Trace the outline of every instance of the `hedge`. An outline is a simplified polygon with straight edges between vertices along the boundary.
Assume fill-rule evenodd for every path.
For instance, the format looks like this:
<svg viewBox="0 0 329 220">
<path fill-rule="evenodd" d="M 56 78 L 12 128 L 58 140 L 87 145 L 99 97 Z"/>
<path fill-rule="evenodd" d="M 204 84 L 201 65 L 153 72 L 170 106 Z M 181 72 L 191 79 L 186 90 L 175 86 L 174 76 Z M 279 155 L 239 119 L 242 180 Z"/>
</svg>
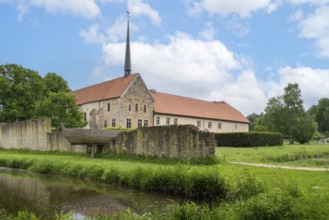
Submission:
<svg viewBox="0 0 329 220">
<path fill-rule="evenodd" d="M 283 135 L 279 133 L 263 132 L 241 132 L 237 133 L 219 133 L 215 134 L 215 137 L 217 142 L 217 146 L 222 146 L 243 147 L 266 146 L 272 146 L 283 145 Z"/>
</svg>

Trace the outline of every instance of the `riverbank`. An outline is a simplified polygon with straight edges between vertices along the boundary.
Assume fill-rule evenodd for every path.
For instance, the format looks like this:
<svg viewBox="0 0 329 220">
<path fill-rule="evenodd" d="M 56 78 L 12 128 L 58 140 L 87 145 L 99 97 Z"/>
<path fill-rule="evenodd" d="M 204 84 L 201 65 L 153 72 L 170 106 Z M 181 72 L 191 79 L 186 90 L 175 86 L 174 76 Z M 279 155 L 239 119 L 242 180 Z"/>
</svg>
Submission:
<svg viewBox="0 0 329 220">
<path fill-rule="evenodd" d="M 135 217 L 130 219 L 147 219 L 146 215 L 153 219 L 171 219 L 167 216 L 177 215 L 197 215 L 202 212 L 207 219 L 216 219 L 221 216 L 225 219 L 256 219 L 262 216 L 282 216 L 282 218 L 299 218 L 318 219 L 329 215 L 327 207 L 329 203 L 329 174 L 325 172 L 316 172 L 293 170 L 287 170 L 258 167 L 252 167 L 222 163 L 215 165 L 197 165 L 185 163 L 176 164 L 163 162 L 139 161 L 119 158 L 115 159 L 87 158 L 80 155 L 75 155 L 44 153 L 36 154 L 32 152 L 6 151 L 0 150 L 0 166 L 22 168 L 49 175 L 66 176 L 119 185 L 145 191 L 157 192 L 181 195 L 187 199 L 208 201 L 211 206 L 201 206 L 194 203 L 187 203 L 182 205 L 174 204 L 168 207 L 165 211 L 161 210 L 157 213 L 146 213 L 136 217 L 137 214 L 129 213 Z M 154 217 L 160 213 L 163 218 Z M 124 219 L 128 216 L 124 216 L 120 219 Z M 240 149 L 242 153 L 244 149 Z"/>
</svg>

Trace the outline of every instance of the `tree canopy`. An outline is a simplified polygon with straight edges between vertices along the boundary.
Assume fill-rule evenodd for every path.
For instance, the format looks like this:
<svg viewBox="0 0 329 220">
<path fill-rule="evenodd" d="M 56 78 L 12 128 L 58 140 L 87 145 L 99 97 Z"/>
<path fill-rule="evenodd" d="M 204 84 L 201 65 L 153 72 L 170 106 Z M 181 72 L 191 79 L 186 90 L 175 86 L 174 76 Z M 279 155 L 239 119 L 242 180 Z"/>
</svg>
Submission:
<svg viewBox="0 0 329 220">
<path fill-rule="evenodd" d="M 303 101 L 301 98 L 301 91 L 297 83 L 289 83 L 284 89 L 284 94 L 281 96 L 273 97 L 268 101 L 267 106 L 265 110 L 266 126 L 268 130 L 273 131 L 279 132 L 289 137 L 290 143 L 294 143 L 295 138 L 299 143 L 305 143 L 309 141 L 312 137 L 316 129 L 316 125 L 313 118 L 306 113 L 303 106 Z"/>
<path fill-rule="evenodd" d="M 35 102 L 43 98 L 45 94 L 45 86 L 42 77 L 35 71 L 27 69 L 15 64 L 9 64 L 5 65 L 0 65 L 0 103 L 2 107 L 2 111 L 0 111 L 0 121 L 5 122 L 12 122 L 18 120 L 24 120 L 32 118 L 33 112 L 33 106 Z"/>
<path fill-rule="evenodd" d="M 0 122 L 9 122 L 32 119 L 33 118 L 50 117 L 52 120 L 52 126 L 56 129 L 58 129 L 58 121 L 62 122 L 68 127 L 80 127 L 85 125 L 82 114 L 76 106 L 74 98 L 67 93 L 71 91 L 66 81 L 60 76 L 54 73 L 49 73 L 43 78 L 36 71 L 28 69 L 16 64 L 7 64 L 5 65 L 0 65 Z M 49 113 L 45 113 L 46 109 Z"/>
<path fill-rule="evenodd" d="M 37 118 L 48 117 L 52 119 L 52 126 L 54 130 L 60 130 L 61 124 L 62 123 L 67 127 L 81 127 L 85 126 L 87 122 L 82 121 L 83 114 L 76 105 L 74 97 L 69 94 L 65 92 L 53 93 L 51 92 L 48 97 L 39 101 L 35 103 L 34 110 L 34 116 Z"/>
</svg>

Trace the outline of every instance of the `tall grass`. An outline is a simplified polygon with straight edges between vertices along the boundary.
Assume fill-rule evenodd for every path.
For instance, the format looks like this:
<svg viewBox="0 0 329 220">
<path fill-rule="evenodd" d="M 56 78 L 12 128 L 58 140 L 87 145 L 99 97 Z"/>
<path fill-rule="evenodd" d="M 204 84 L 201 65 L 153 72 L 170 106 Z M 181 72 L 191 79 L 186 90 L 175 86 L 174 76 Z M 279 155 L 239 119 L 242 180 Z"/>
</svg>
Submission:
<svg viewBox="0 0 329 220">
<path fill-rule="evenodd" d="M 218 200 L 227 197 L 227 189 L 225 181 L 222 177 L 217 169 L 213 168 L 206 170 L 201 170 L 184 165 L 180 165 L 169 167 L 138 167 L 127 170 L 123 170 L 116 167 L 107 167 L 90 163 L 76 163 L 64 160 L 52 160 L 39 158 L 17 157 L 0 157 L 0 166 L 15 168 L 21 168 L 38 173 L 50 175 L 59 175 L 83 179 L 88 179 L 100 182 L 111 184 L 121 185 L 145 191 L 176 194 L 183 195 L 188 198 L 210 200 Z"/>
</svg>

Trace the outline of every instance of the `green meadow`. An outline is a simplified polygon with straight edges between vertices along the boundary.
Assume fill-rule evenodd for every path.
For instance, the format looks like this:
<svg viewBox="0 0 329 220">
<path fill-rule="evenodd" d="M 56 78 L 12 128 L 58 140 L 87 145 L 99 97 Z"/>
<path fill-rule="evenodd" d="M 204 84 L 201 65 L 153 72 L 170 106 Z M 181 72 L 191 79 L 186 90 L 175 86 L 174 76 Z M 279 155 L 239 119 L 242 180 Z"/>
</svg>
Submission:
<svg viewBox="0 0 329 220">
<path fill-rule="evenodd" d="M 30 171 L 51 175 L 56 175 L 84 179 L 89 179 L 93 181 L 119 185 L 144 191 L 174 194 L 180 195 L 189 202 L 182 204 L 172 204 L 165 209 L 154 213 L 147 213 L 140 215 L 131 212 L 119 213 L 114 216 L 97 216 L 96 219 L 326 219 L 329 214 L 329 171 L 314 171 L 248 166 L 229 163 L 236 162 L 257 163 L 290 166 L 326 168 L 329 154 L 329 146 L 312 143 L 308 145 L 288 145 L 272 147 L 242 148 L 221 147 L 216 149 L 217 160 L 212 158 L 212 162 L 208 164 L 203 161 L 176 160 L 138 157 L 126 155 L 109 155 L 103 158 L 90 158 L 83 155 L 52 152 L 41 152 L 6 150 L 0 150 L 0 166 L 26 169 Z M 11 219 L 20 219 L 19 216 L 7 216 L 5 212 L 0 212 L 0 217 Z M 69 213 L 58 217 L 58 219 L 73 219 Z M 21 212 L 22 216 L 34 214 L 32 213 Z"/>
</svg>

